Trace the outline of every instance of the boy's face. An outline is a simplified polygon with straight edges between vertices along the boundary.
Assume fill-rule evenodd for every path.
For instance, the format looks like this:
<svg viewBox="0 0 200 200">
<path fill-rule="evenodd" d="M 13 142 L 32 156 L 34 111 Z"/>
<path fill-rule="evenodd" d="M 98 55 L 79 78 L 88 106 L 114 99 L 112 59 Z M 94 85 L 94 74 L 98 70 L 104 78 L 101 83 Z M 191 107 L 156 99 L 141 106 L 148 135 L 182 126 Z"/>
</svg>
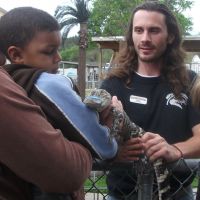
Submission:
<svg viewBox="0 0 200 200">
<path fill-rule="evenodd" d="M 61 36 L 59 31 L 48 32 L 46 31 L 41 31 L 37 33 L 36 34 L 33 38 L 23 49 L 19 48 L 18 47 L 19 53 L 19 59 L 15 59 L 12 63 L 19 64 L 23 64 L 43 69 L 47 69 L 49 71 L 57 71 L 58 67 L 58 64 L 61 60 L 60 53 L 59 55 L 58 49 L 61 43 Z"/>
</svg>

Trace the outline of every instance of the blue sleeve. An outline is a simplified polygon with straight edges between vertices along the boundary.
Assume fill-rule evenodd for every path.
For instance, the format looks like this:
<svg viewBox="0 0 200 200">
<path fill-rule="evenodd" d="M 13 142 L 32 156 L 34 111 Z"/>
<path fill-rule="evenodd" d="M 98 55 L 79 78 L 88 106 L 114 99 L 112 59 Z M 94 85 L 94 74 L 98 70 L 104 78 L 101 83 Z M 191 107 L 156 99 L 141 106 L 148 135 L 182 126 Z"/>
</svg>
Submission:
<svg viewBox="0 0 200 200">
<path fill-rule="evenodd" d="M 80 137 L 82 137 L 89 144 L 99 157 L 101 159 L 111 159 L 116 155 L 118 146 L 115 139 L 110 137 L 109 129 L 105 126 L 103 126 L 99 123 L 99 119 L 97 113 L 89 108 L 82 102 L 80 97 L 77 94 L 72 88 L 71 81 L 67 78 L 61 75 L 57 74 L 51 74 L 44 72 L 46 73 L 42 73 L 36 82 L 35 85 L 39 91 L 49 99 L 71 123 L 78 132 Z"/>
</svg>

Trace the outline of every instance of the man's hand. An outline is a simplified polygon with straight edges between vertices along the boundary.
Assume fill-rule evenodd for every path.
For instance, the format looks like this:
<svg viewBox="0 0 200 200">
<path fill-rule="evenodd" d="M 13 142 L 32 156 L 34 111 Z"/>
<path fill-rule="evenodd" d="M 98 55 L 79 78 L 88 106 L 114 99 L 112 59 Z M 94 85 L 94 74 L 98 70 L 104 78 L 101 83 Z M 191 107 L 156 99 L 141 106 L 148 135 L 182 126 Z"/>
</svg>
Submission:
<svg viewBox="0 0 200 200">
<path fill-rule="evenodd" d="M 172 162 L 179 159 L 182 156 L 180 151 L 175 147 L 174 146 L 167 143 L 165 139 L 158 134 L 155 134 L 150 132 L 146 132 L 142 137 L 142 141 L 145 152 L 150 161 L 154 161 L 160 158 L 164 159 L 168 162 Z"/>
</svg>

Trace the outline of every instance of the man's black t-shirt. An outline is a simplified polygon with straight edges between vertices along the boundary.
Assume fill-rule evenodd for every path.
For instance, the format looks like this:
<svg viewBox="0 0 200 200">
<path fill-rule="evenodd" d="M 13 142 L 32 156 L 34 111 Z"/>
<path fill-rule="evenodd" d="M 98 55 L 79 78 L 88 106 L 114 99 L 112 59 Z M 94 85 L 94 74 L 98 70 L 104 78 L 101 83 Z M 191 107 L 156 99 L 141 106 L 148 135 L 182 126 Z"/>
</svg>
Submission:
<svg viewBox="0 0 200 200">
<path fill-rule="evenodd" d="M 146 131 L 160 134 L 160 135 L 166 139 L 168 143 L 172 144 L 178 142 L 186 140 L 192 136 L 192 127 L 199 123 L 200 123 L 200 114 L 192 107 L 190 98 L 187 91 L 182 91 L 181 95 L 182 99 L 176 99 L 169 84 L 160 77 L 144 77 L 137 74 L 133 73 L 131 84 L 128 88 L 121 79 L 115 77 L 110 79 L 107 79 L 102 82 L 101 88 L 107 90 L 112 96 L 116 95 L 123 105 L 124 109 L 132 121 L 143 128 Z M 116 193 L 120 194 L 122 192 L 126 194 L 133 190 L 133 183 L 135 186 L 135 180 L 131 176 L 130 171 L 126 175 L 125 169 L 121 170 L 114 170 L 109 173 L 107 181 L 108 183 L 108 187 L 111 191 L 110 192 L 116 195 Z M 196 74 L 190 71 L 190 76 L 194 77 Z M 116 185 L 118 182 L 119 184 L 116 188 Z"/>
</svg>

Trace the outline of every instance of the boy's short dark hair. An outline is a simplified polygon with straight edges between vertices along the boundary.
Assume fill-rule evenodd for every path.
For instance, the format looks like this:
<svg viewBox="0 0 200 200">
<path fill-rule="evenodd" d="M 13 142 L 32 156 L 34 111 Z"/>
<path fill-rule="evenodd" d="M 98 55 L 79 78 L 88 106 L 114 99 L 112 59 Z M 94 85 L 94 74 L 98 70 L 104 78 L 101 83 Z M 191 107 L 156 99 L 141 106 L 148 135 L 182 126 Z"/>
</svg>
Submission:
<svg viewBox="0 0 200 200">
<path fill-rule="evenodd" d="M 31 7 L 19 7 L 11 10 L 4 15 L 0 18 L 0 49 L 8 59 L 9 57 L 7 51 L 10 45 L 11 46 L 16 46 L 22 48 L 29 43 L 36 33 L 36 32 L 41 31 L 59 31 L 60 29 L 59 25 L 56 19 L 45 11 Z"/>
</svg>

